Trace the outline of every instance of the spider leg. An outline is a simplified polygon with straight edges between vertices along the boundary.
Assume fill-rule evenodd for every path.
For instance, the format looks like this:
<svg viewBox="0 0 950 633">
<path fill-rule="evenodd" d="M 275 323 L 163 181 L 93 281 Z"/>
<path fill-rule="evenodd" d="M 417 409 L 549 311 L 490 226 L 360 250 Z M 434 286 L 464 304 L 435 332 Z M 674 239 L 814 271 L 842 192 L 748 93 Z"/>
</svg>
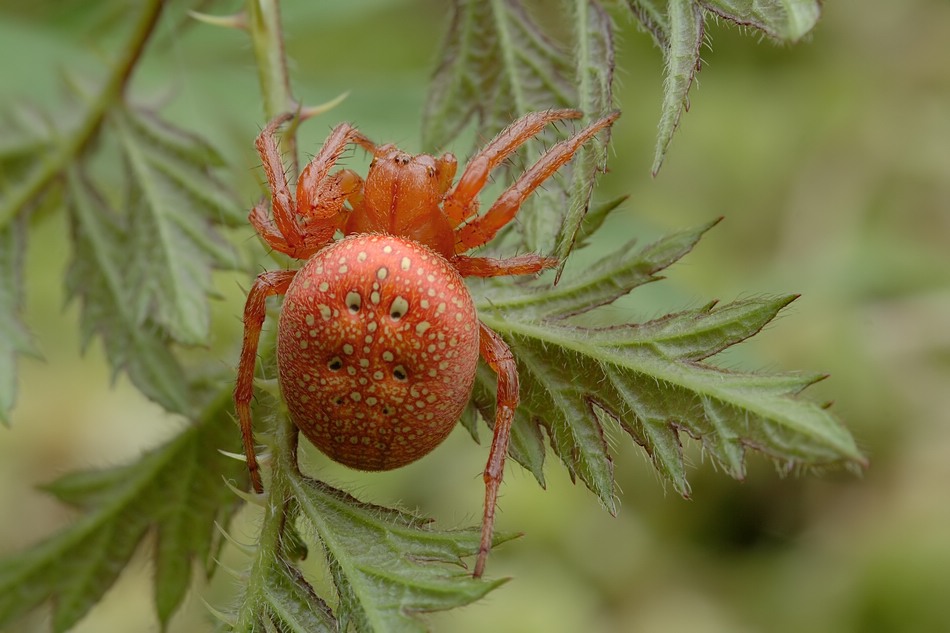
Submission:
<svg viewBox="0 0 950 633">
<path fill-rule="evenodd" d="M 509 258 L 501 259 L 482 257 L 469 257 L 462 255 L 455 256 L 451 261 L 461 276 L 488 277 L 535 274 L 543 270 L 557 266 L 558 260 L 554 258 L 544 257 L 534 254 L 528 254 Z"/>
<path fill-rule="evenodd" d="M 284 237 L 280 232 L 274 222 L 269 212 L 269 206 L 267 200 L 261 200 L 251 211 L 248 218 L 255 230 L 268 246 L 282 253 L 288 253 L 289 248 Z"/>
<path fill-rule="evenodd" d="M 294 117 L 292 112 L 276 117 L 268 123 L 258 136 L 255 143 L 269 184 L 275 226 L 286 246 L 277 250 L 294 257 L 294 250 L 302 241 L 302 236 L 295 217 L 295 204 L 291 196 L 275 134 L 280 126 Z M 254 223 L 256 206 L 249 219 Z M 268 240 L 268 244 L 277 247 Z"/>
<path fill-rule="evenodd" d="M 328 177 L 329 172 L 340 157 L 348 144 L 354 143 L 371 153 L 375 153 L 376 145 L 348 123 L 342 123 L 332 130 L 320 150 L 302 171 L 297 184 L 297 213 L 303 217 L 319 221 L 336 213 L 342 205 L 345 198 L 362 188 L 362 179 L 352 170 L 341 170 Z"/>
<path fill-rule="evenodd" d="M 499 230 L 513 219 L 524 201 L 530 194 L 564 164 L 569 161 L 582 145 L 601 130 L 609 126 L 619 115 L 618 111 L 597 121 L 570 138 L 560 142 L 552 147 L 528 170 L 500 196 L 484 215 L 475 218 L 470 222 L 456 231 L 456 252 L 463 252 L 484 244 L 491 240 Z"/>
<path fill-rule="evenodd" d="M 303 239 L 306 246 L 301 250 L 300 258 L 308 258 L 331 240 L 336 230 L 344 228 L 349 213 L 344 205 L 344 201 L 349 201 L 354 210 L 362 201 L 363 179 L 352 170 L 342 169 L 320 181 L 312 184 L 311 191 L 301 193 L 303 177 L 298 185 L 298 196 L 297 201 Z M 307 167 L 303 172 L 306 176 Z"/>
<path fill-rule="evenodd" d="M 511 124 L 501 132 L 468 162 L 456 186 L 446 197 L 443 204 L 443 210 L 454 228 L 473 215 L 477 209 L 476 197 L 486 183 L 490 172 L 530 138 L 536 135 L 548 124 L 557 120 L 581 118 L 581 111 L 561 109 L 529 113 Z"/>
<path fill-rule="evenodd" d="M 498 376 L 496 415 L 493 438 L 488 461 L 483 476 L 486 488 L 481 540 L 473 576 L 477 579 L 483 575 L 487 556 L 492 546 L 493 526 L 498 493 L 503 478 L 504 466 L 509 443 L 512 423 L 518 400 L 519 383 L 516 363 L 508 346 L 500 336 L 483 324 L 480 324 L 480 353 L 485 360 Z"/>
<path fill-rule="evenodd" d="M 362 179 L 351 170 L 342 170 L 328 177 L 328 173 L 348 143 L 354 143 L 372 152 L 376 145 L 348 124 L 341 124 L 333 130 L 318 153 L 304 169 L 297 183 L 296 203 L 291 196 L 276 139 L 276 133 L 280 125 L 293 118 L 293 112 L 275 118 L 264 128 L 258 137 L 256 143 L 272 194 L 273 221 L 271 227 L 262 222 L 256 207 L 249 218 L 256 227 L 265 225 L 265 232 L 258 231 L 269 245 L 296 259 L 306 259 L 331 239 L 335 230 L 341 227 L 345 219 L 344 201 L 362 189 Z M 272 225 L 283 240 L 274 239 Z"/>
<path fill-rule="evenodd" d="M 253 426 L 250 405 L 253 395 L 253 387 L 254 371 L 260 334 L 265 317 L 265 303 L 268 296 L 284 294 L 297 271 L 293 270 L 268 271 L 258 276 L 249 292 L 244 311 L 244 328 L 243 343 L 234 395 L 235 410 L 240 422 L 244 449 L 252 485 L 256 492 L 261 493 L 263 489 L 254 447 Z"/>
</svg>

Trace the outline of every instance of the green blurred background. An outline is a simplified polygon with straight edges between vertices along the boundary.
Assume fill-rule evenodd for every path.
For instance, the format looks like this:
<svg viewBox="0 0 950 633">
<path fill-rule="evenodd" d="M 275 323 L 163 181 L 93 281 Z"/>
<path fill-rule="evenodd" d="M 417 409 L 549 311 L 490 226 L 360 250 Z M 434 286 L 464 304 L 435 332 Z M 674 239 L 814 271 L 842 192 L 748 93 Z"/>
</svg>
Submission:
<svg viewBox="0 0 950 633">
<path fill-rule="evenodd" d="M 831 378 L 811 389 L 813 399 L 830 400 L 872 461 L 863 478 L 839 472 L 782 479 L 766 460 L 752 455 L 747 482 L 735 482 L 716 470 L 690 445 L 692 502 L 665 490 L 641 450 L 620 434 L 613 437 L 622 507 L 613 519 L 583 487 L 573 486 L 555 460 L 548 459 L 546 492 L 517 464 L 508 466 L 497 528 L 526 534 L 492 553 L 488 573 L 514 579 L 478 605 L 428 618 L 435 631 L 950 632 L 950 46 L 950 4 L 944 0 L 828 2 L 814 35 L 795 47 L 778 47 L 723 24 L 709 23 L 712 44 L 680 130 L 658 179 L 649 176 L 661 95 L 661 55 L 629 20 L 618 23 L 618 101 L 625 115 L 614 128 L 610 169 L 597 196 L 632 195 L 591 249 L 606 250 L 634 235 L 646 240 L 723 215 L 726 219 L 662 283 L 649 285 L 607 311 L 639 321 L 673 309 L 763 293 L 801 292 L 803 297 L 761 335 L 719 359 L 728 368 L 828 371 Z M 0 431 L 0 555 L 26 548 L 76 516 L 33 488 L 71 470 L 123 463 L 175 433 L 183 424 L 142 399 L 123 377 L 113 389 L 98 341 L 79 355 L 76 305 L 63 309 L 62 275 L 69 256 L 63 214 L 50 213 L 33 226 L 28 257 L 27 315 L 47 362 L 21 361 L 21 391 L 12 429 Z M 351 120 L 370 136 L 418 151 L 421 112 L 447 14 L 447 2 L 401 0 L 287 3 L 284 12 L 294 91 L 308 105 L 351 91 L 342 106 L 303 127 L 300 147 L 312 153 L 335 122 Z M 248 207 L 260 191 L 252 141 L 263 122 L 252 56 L 243 34 L 187 22 L 181 1 L 172 5 L 133 85 L 138 99 L 163 104 L 168 119 L 206 135 L 227 156 Z M 55 109 L 64 67 L 95 74 L 125 34 L 100 36 L 97 26 L 110 16 L 97 3 L 1 0 L 0 10 L 0 104 L 35 102 Z M 441 449 L 415 465 L 387 474 L 362 474 L 335 467 L 312 451 L 304 469 L 373 502 L 419 509 L 446 526 L 478 524 L 483 494 L 480 473 L 488 452 L 459 428 Z M 155 631 L 147 552 L 142 549 L 115 586 L 76 631 Z M 235 367 L 245 275 L 219 274 L 211 356 L 221 368 Z M 173 621 L 172 631 L 210 631 L 208 611 L 192 596 Z M 227 605 L 236 582 L 220 573 L 200 592 L 212 605 Z M 239 540 L 252 541 L 259 515 L 246 509 L 231 529 Z M 251 262 L 264 255 L 249 226 L 232 234 Z M 39 611 L 10 631 L 46 631 L 48 615 Z M 228 548 L 223 561 L 240 569 L 245 559 Z M 315 583 L 327 583 L 314 564 Z"/>
</svg>

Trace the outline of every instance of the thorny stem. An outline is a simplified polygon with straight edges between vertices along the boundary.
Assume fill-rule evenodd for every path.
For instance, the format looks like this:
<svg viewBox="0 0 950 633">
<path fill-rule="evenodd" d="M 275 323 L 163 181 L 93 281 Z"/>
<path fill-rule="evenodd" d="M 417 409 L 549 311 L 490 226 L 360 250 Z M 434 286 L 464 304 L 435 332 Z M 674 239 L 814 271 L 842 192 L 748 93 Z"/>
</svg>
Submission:
<svg viewBox="0 0 950 633">
<path fill-rule="evenodd" d="M 270 120 L 281 114 L 296 110 L 299 105 L 292 95 L 287 69 L 285 48 L 278 0 L 246 0 L 247 29 L 250 34 L 256 59 L 265 115 Z M 277 417 L 274 428 L 283 441 L 284 435 L 293 434 L 290 467 L 296 469 L 296 428 L 286 415 Z M 283 138 L 283 146 L 291 157 L 291 176 L 295 178 L 299 172 L 295 125 L 291 126 Z M 270 499 L 289 499 L 290 495 L 273 489 L 268 490 Z M 281 464 L 276 460 L 273 469 L 275 479 Z"/>
<path fill-rule="evenodd" d="M 4 228 L 12 219 L 48 188 L 49 184 L 63 172 L 66 166 L 72 163 L 96 137 L 101 124 L 109 109 L 123 93 L 146 46 L 158 23 L 166 0 L 148 0 L 125 48 L 123 57 L 117 62 L 80 123 L 71 134 L 67 135 L 56 151 L 48 153 L 40 166 L 31 172 L 21 184 L 10 191 L 0 206 L 0 229 Z"/>
<path fill-rule="evenodd" d="M 270 120 L 281 114 L 293 111 L 299 106 L 291 93 L 280 17 L 279 0 L 247 0 L 246 7 L 247 23 L 256 59 L 266 119 Z M 292 176 L 296 177 L 299 172 L 299 166 L 295 135 L 292 129 L 284 138 L 284 144 L 292 160 Z"/>
<path fill-rule="evenodd" d="M 237 614 L 234 630 L 241 631 L 255 630 L 258 609 L 263 596 L 268 592 L 268 584 L 272 582 L 267 571 L 276 564 L 283 564 L 287 557 L 285 542 L 288 521 L 293 521 L 295 514 L 292 504 L 293 493 L 290 479 L 299 475 L 296 456 L 298 431 L 289 420 L 284 407 L 278 404 L 276 418 L 272 426 L 276 432 L 268 446 L 271 451 L 271 477 L 268 484 L 266 501 L 254 563 L 248 575 L 249 581 L 241 608 Z M 322 608 L 323 602 L 312 590 L 302 576 L 298 582 L 311 594 L 313 607 Z M 295 573 L 291 566 L 287 572 Z"/>
</svg>

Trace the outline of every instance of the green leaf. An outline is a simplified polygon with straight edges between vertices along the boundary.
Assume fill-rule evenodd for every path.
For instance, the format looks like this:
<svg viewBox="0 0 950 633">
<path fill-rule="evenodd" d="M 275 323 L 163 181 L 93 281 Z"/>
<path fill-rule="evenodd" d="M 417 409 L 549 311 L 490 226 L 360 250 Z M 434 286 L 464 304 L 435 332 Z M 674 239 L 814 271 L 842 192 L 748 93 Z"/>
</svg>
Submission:
<svg viewBox="0 0 950 633">
<path fill-rule="evenodd" d="M 635 249 L 632 243 L 606 256 L 555 287 L 546 287 L 541 281 L 530 285 L 534 292 L 525 292 L 523 288 L 497 281 L 485 294 L 485 305 L 500 313 L 517 312 L 522 319 L 562 318 L 586 312 L 602 305 L 610 303 L 641 285 L 661 279 L 656 274 L 682 257 L 692 249 L 706 231 L 719 223 L 719 218 L 703 226 L 670 234 L 642 249 Z"/>
<path fill-rule="evenodd" d="M 264 598 L 259 606 L 261 612 L 259 622 L 269 622 L 273 629 L 279 631 L 291 631 L 300 633 L 333 632 L 340 630 L 329 608 L 323 600 L 316 595 L 299 570 L 289 562 L 280 557 L 267 565 L 262 585 Z"/>
<path fill-rule="evenodd" d="M 8 426 L 11 420 L 10 416 L 16 400 L 17 380 L 17 359 L 18 355 L 41 356 L 21 316 L 23 297 L 23 259 L 26 249 L 28 216 L 48 194 L 49 189 L 17 208 L 18 213 L 0 211 L 0 219 L 9 218 L 6 222 L 0 221 L 0 424 Z M 0 207 L 7 207 L 14 190 L 32 173 L 40 168 L 44 151 L 48 150 L 50 143 L 48 126 L 44 120 L 44 114 L 39 108 L 23 106 L 5 112 L 0 127 Z"/>
<path fill-rule="evenodd" d="M 479 305 L 480 319 L 505 338 L 518 362 L 522 395 L 512 432 L 512 455 L 542 482 L 544 428 L 551 446 L 573 477 L 579 477 L 612 513 L 615 509 L 613 473 L 604 426 L 605 416 L 613 419 L 650 455 L 656 467 L 681 495 L 690 495 L 681 446 L 681 432 L 700 440 L 715 462 L 735 478 L 743 478 L 745 450 L 763 452 L 785 468 L 865 464 L 851 436 L 828 409 L 799 397 L 801 391 L 824 376 L 812 374 L 768 375 L 727 371 L 701 361 L 757 333 L 796 296 L 748 299 L 716 307 L 715 303 L 638 325 L 589 328 L 563 318 L 611 301 L 654 277 L 655 273 L 688 252 L 708 226 L 675 234 L 635 252 L 623 248 L 560 287 L 541 294 L 530 285 L 495 287 L 489 299 Z M 488 420 L 494 408 L 494 378 L 490 372 L 478 372 L 473 399 L 482 416 Z"/>
<path fill-rule="evenodd" d="M 289 558 L 285 546 L 287 537 L 293 534 L 293 516 L 287 515 L 287 505 L 269 504 L 265 513 L 261 539 L 254 562 L 247 581 L 243 604 L 234 618 L 222 614 L 221 618 L 228 626 L 228 630 L 248 633 L 261 630 L 290 631 L 301 633 L 340 631 L 328 605 L 314 591 L 301 572 Z"/>
<path fill-rule="evenodd" d="M 576 248 L 582 248 L 590 244 L 590 239 L 596 231 L 600 229 L 603 224 L 610 213 L 616 209 L 628 199 L 630 195 L 623 195 L 611 200 L 601 203 L 589 210 L 583 219 L 578 229 L 576 236 Z"/>
<path fill-rule="evenodd" d="M 164 627 L 182 600 L 191 582 L 192 561 L 199 561 L 210 575 L 222 542 L 213 524 L 226 525 L 238 506 L 229 490 L 221 482 L 222 477 L 247 485 L 245 465 L 221 454 L 218 449 L 235 447 L 238 436 L 229 417 L 230 391 L 221 393 L 188 428 L 166 444 L 143 455 L 137 462 L 126 466 L 67 475 L 45 488 L 59 499 L 83 510 L 82 516 L 70 526 L 32 548 L 0 562 L 0 628 L 48 600 L 52 605 L 52 629 L 57 633 L 73 627 L 108 590 L 147 533 L 154 531 L 155 600 L 158 616 Z"/>
<path fill-rule="evenodd" d="M 612 109 L 611 85 L 614 60 L 610 18 L 595 1 L 579 0 L 574 4 L 575 56 L 567 54 L 561 44 L 555 42 L 518 0 L 457 0 L 440 57 L 442 61 L 433 78 L 423 120 L 423 145 L 430 149 L 445 147 L 474 119 L 476 123 L 476 138 L 483 143 L 517 118 L 529 112 L 553 108 L 580 108 L 587 116 L 577 126 L 592 122 Z M 518 217 L 522 244 L 528 250 L 566 255 L 574 243 L 574 236 L 587 208 L 594 176 L 604 163 L 607 137 L 592 142 L 524 203 Z M 568 138 L 571 126 L 562 126 L 524 144 L 516 159 L 503 166 L 504 182 L 511 182 L 529 165 L 534 163 L 553 141 Z"/>
<path fill-rule="evenodd" d="M 239 222 L 240 214 L 227 191 L 209 172 L 207 165 L 221 162 L 206 144 L 161 122 L 152 114 L 125 108 L 111 113 L 110 121 L 121 143 L 130 178 L 127 261 L 129 284 L 136 289 L 133 306 L 138 320 L 151 319 L 162 327 L 178 342 L 195 345 L 207 343 L 210 323 L 207 296 L 212 292 L 211 267 L 234 268 L 238 265 L 234 251 L 214 229 L 214 224 Z"/>
<path fill-rule="evenodd" d="M 784 42 L 795 42 L 811 31 L 820 17 L 821 5 L 818 0 L 698 0 L 709 11 L 742 26 L 749 26 L 762 31 L 771 37 Z"/>
<path fill-rule="evenodd" d="M 458 0 L 454 4 L 454 12 L 439 58 L 441 62 L 434 75 L 424 114 L 423 127 L 423 145 L 428 148 L 445 147 L 473 118 L 477 121 L 476 135 L 484 142 L 517 117 L 528 112 L 556 107 L 572 107 L 577 103 L 571 61 L 549 38 L 518 0 Z"/>
<path fill-rule="evenodd" d="M 670 27 L 666 12 L 661 5 L 663 0 L 626 0 L 629 8 L 641 25 L 653 38 L 657 46 L 664 50 L 669 49 Z"/>
<path fill-rule="evenodd" d="M 446 565 L 459 565 L 463 556 L 474 555 L 478 549 L 480 529 L 450 531 L 430 529 L 427 521 L 411 514 L 363 503 L 343 492 L 317 481 L 299 476 L 291 478 L 290 487 L 302 514 L 313 527 L 322 543 L 339 597 L 337 613 L 341 631 L 351 625 L 355 631 L 421 631 L 426 629 L 417 617 L 419 613 L 453 608 L 474 602 L 503 583 L 505 579 L 490 581 L 475 579 L 461 568 L 454 572 Z M 506 539 L 500 536 L 495 543 Z"/>
<path fill-rule="evenodd" d="M 151 319 L 142 319 L 135 313 L 133 300 L 136 290 L 127 276 L 129 242 L 123 220 L 79 169 L 74 166 L 67 173 L 69 207 L 74 247 L 73 257 L 66 274 L 65 282 L 68 298 L 80 298 L 82 305 L 80 325 L 84 347 L 95 334 L 101 335 L 107 357 L 115 372 L 126 371 L 138 390 L 170 411 L 182 413 L 188 409 L 189 394 L 183 370 L 169 348 L 171 342 L 166 332 Z"/>
<path fill-rule="evenodd" d="M 49 116 L 41 109 L 33 105 L 28 106 L 24 105 L 3 113 L 3 118 L 0 122 L 0 192 L 16 185 L 21 178 L 38 164 L 44 155 L 52 147 L 51 124 L 45 117 Z"/>
<path fill-rule="evenodd" d="M 610 17 L 599 4 L 590 0 L 576 0 L 574 15 L 576 50 L 575 54 L 578 91 L 578 106 L 583 112 L 598 116 L 605 114 L 613 108 L 613 72 L 615 63 L 612 24 Z M 567 258 L 574 246 L 577 234 L 587 213 L 596 176 L 604 170 L 610 133 L 608 128 L 583 145 L 573 160 L 570 184 L 570 204 L 561 226 L 556 235 L 553 256 L 562 260 L 561 271 Z M 550 218 L 545 218 L 545 226 L 551 226 Z M 532 217 L 537 218 L 546 214 L 535 213 Z"/>
<path fill-rule="evenodd" d="M 652 171 L 654 175 L 658 173 L 684 110 L 689 108 L 688 93 L 696 73 L 700 70 L 700 49 L 703 42 L 705 13 L 711 13 L 742 26 L 752 27 L 781 42 L 794 43 L 810 32 L 820 18 L 821 5 L 819 0 L 668 0 L 665 5 L 659 0 L 627 0 L 627 6 L 643 27 L 647 30 L 664 53 L 666 69 L 662 111 Z"/>
<path fill-rule="evenodd" d="M 19 315 L 22 305 L 23 272 L 22 261 L 26 243 L 25 222 L 19 221 L 0 229 L 0 424 L 9 425 L 11 411 L 15 402 L 16 390 L 16 357 L 21 354 L 40 356 L 28 330 Z"/>
<path fill-rule="evenodd" d="M 665 58 L 665 71 L 664 94 L 658 137 L 652 171 L 655 176 L 659 171 L 683 112 L 689 108 L 688 93 L 694 78 L 700 67 L 700 50 L 703 42 L 704 26 L 704 16 L 702 8 L 692 0 L 670 0 L 668 6 L 669 37 L 668 46 L 664 48 Z"/>
</svg>

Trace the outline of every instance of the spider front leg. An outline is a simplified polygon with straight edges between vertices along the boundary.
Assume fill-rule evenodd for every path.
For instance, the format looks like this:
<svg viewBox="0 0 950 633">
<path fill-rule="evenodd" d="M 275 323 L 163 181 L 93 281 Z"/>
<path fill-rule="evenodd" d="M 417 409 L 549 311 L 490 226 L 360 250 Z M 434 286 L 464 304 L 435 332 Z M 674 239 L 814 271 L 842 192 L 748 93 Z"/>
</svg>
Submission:
<svg viewBox="0 0 950 633">
<path fill-rule="evenodd" d="M 461 253 L 485 244 L 491 240 L 501 228 L 513 220 L 524 201 L 533 191 L 573 157 L 582 145 L 603 129 L 610 126 L 619 116 L 620 112 L 615 112 L 595 122 L 572 137 L 556 144 L 543 154 L 540 159 L 506 190 L 500 196 L 484 215 L 477 217 L 456 231 L 456 252 Z"/>
<path fill-rule="evenodd" d="M 275 134 L 280 126 L 294 117 L 293 112 L 277 116 L 267 124 L 257 137 L 255 144 L 262 163 L 271 193 L 271 204 L 273 211 L 273 230 L 268 230 L 270 234 L 277 233 L 284 240 L 282 245 L 276 239 L 268 240 L 266 235 L 257 225 L 262 223 L 261 214 L 256 206 L 248 218 L 270 246 L 294 258 L 295 250 L 302 242 L 302 236 L 295 217 L 295 203 L 291 196 Z"/>
<path fill-rule="evenodd" d="M 258 276 L 248 294 L 244 312 L 244 328 L 243 343 L 234 395 L 235 410 L 240 422 L 244 450 L 253 489 L 258 493 L 264 492 L 254 447 L 253 426 L 250 405 L 253 395 L 253 382 L 259 339 L 266 312 L 266 300 L 268 296 L 284 294 L 297 271 L 269 271 Z"/>
<path fill-rule="evenodd" d="M 488 461 L 483 476 L 486 488 L 481 540 L 473 575 L 476 579 L 483 575 L 488 554 L 491 550 L 495 511 L 499 489 L 502 481 L 514 414 L 519 398 L 519 382 L 516 364 L 510 349 L 500 336 L 483 324 L 480 324 L 480 354 L 498 376 L 496 414 L 493 437 Z"/>
<path fill-rule="evenodd" d="M 363 179 L 352 170 L 342 169 L 331 175 L 330 171 L 349 143 L 355 143 L 372 154 L 376 148 L 375 144 L 347 123 L 342 123 L 333 130 L 318 153 L 303 170 L 297 184 L 296 213 L 303 222 L 302 230 L 307 247 L 305 257 L 309 257 L 331 240 L 336 230 L 342 228 L 347 218 L 344 201 L 348 201 L 354 209 L 362 203 Z"/>
<path fill-rule="evenodd" d="M 256 207 L 249 218 L 270 246 L 296 259 L 306 259 L 329 241 L 345 219 L 343 200 L 354 200 L 362 188 L 362 179 L 351 170 L 342 170 L 329 177 L 328 173 L 349 143 L 355 143 L 371 151 L 376 146 L 349 124 L 341 124 L 333 130 L 318 153 L 304 169 L 298 181 L 296 203 L 291 196 L 276 138 L 276 132 L 282 124 L 293 118 L 294 114 L 290 113 L 275 117 L 257 137 L 256 144 L 271 191 L 273 222 L 268 224 Z M 272 238 L 275 233 L 281 236 L 282 240 Z"/>
<path fill-rule="evenodd" d="M 529 113 L 511 124 L 501 132 L 475 156 L 469 161 L 455 187 L 446 197 L 443 204 L 443 211 L 454 228 L 475 214 L 477 207 L 476 197 L 486 184 L 490 172 L 530 138 L 538 134 L 548 124 L 559 120 L 580 118 L 584 113 L 576 110 L 561 109 Z"/>
</svg>

